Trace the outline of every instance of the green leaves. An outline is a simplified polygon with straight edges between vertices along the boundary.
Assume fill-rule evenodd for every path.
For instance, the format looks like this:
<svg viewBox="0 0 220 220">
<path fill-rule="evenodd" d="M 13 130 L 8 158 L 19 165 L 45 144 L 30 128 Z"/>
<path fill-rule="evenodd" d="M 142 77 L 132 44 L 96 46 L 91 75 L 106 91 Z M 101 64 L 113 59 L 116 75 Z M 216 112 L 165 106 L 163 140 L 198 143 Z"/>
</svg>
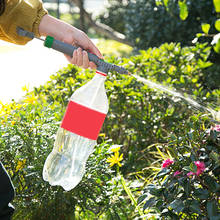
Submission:
<svg viewBox="0 0 220 220">
<path fill-rule="evenodd" d="M 207 186 L 211 191 L 215 193 L 220 190 L 220 183 L 219 185 L 217 181 L 214 177 L 206 175 L 204 179 L 204 181 Z"/>
<path fill-rule="evenodd" d="M 171 203 L 169 205 L 174 211 L 178 213 L 182 212 L 184 208 L 184 204 L 182 200 L 178 199 L 176 199 Z"/>
<path fill-rule="evenodd" d="M 158 178 L 165 178 L 163 177 L 170 173 L 170 170 L 166 168 L 162 169 L 162 170 L 158 172 L 157 177 Z"/>
<path fill-rule="evenodd" d="M 209 197 L 209 193 L 207 189 L 199 188 L 197 190 L 196 188 L 193 194 L 196 198 L 203 199 L 208 199 Z"/>
<path fill-rule="evenodd" d="M 199 115 L 193 116 L 190 119 L 192 123 L 188 132 L 184 131 L 185 135 L 179 136 L 179 140 L 175 146 L 174 138 L 169 146 L 165 145 L 163 150 L 169 149 L 173 149 L 172 153 L 175 154 L 175 148 L 177 148 L 178 152 L 172 165 L 169 170 L 163 169 L 154 177 L 154 184 L 150 184 L 147 188 L 149 193 L 154 196 L 152 200 L 154 201 L 160 201 L 159 209 L 161 214 L 160 216 L 165 216 L 174 219 L 173 214 L 180 218 L 181 217 L 191 218 L 193 216 L 199 217 L 199 219 L 205 216 L 213 220 L 218 219 L 220 214 L 218 211 L 219 207 L 218 200 L 218 195 L 220 191 L 219 178 L 219 171 L 216 178 L 215 169 L 219 168 L 218 154 L 220 153 L 214 142 L 209 137 L 215 133 L 216 138 L 220 133 L 212 130 L 207 137 L 207 131 L 202 131 L 199 116 Z M 157 202 L 156 203 L 149 201 L 153 209 L 157 209 Z M 199 170 L 206 168 L 202 174 L 203 175 L 196 175 Z M 188 177 L 188 172 L 196 174 Z M 193 148 L 191 147 L 187 148 L 187 145 L 197 146 Z M 173 173 L 177 173 L 179 174 L 174 177 Z"/>
<path fill-rule="evenodd" d="M 155 0 L 140 0 L 138 1 L 125 1 L 129 2 L 125 10 L 125 13 L 122 14 L 122 10 L 118 10 L 118 15 L 124 18 L 118 23 L 124 22 L 125 30 L 124 34 L 129 38 L 129 40 L 135 44 L 135 48 L 140 49 L 146 49 L 150 47 L 156 47 L 166 42 L 179 42 L 183 45 L 191 45 L 191 41 L 195 36 L 201 29 L 200 24 L 199 26 L 198 21 L 204 21 L 211 24 L 215 16 L 213 12 L 213 5 L 211 1 L 191 0 L 180 0 L 176 1 L 162 0 L 157 0 L 155 6 Z M 121 4 L 120 2 L 115 4 Z M 110 8 L 114 10 L 114 7 Z M 113 21 L 116 18 L 112 18 Z M 120 28 L 118 31 L 120 32 Z"/>
<path fill-rule="evenodd" d="M 220 53 L 220 33 L 218 34 L 213 37 L 213 41 L 212 42 L 214 50 L 218 53 Z"/>
<path fill-rule="evenodd" d="M 138 198 L 137 203 L 138 205 L 144 201 L 148 196 L 147 194 L 144 194 L 142 195 Z"/>
<path fill-rule="evenodd" d="M 215 7 L 215 11 L 218 13 L 220 13 L 220 0 L 213 0 L 213 3 Z"/>
<path fill-rule="evenodd" d="M 156 203 L 156 201 L 154 197 L 151 197 L 150 199 L 146 201 L 143 207 L 143 210 L 154 207 L 154 206 Z"/>
<path fill-rule="evenodd" d="M 166 8 L 167 7 L 168 7 L 169 0 L 163 0 L 163 2 Z"/>
<path fill-rule="evenodd" d="M 135 213 L 134 206 L 130 204 L 126 194 L 131 195 L 127 186 L 123 181 L 124 189 L 114 176 L 116 171 L 110 170 L 106 162 L 106 152 L 112 143 L 123 145 L 124 161 L 122 171 L 132 182 L 135 178 L 134 174 L 151 183 L 143 194 L 138 198 L 139 207 L 158 214 L 158 219 L 165 216 L 169 219 L 178 219 L 185 215 L 189 220 L 192 215 L 204 216 L 203 210 L 209 209 L 209 213 L 215 213 L 215 208 L 212 203 L 207 205 L 207 201 L 214 201 L 219 188 L 217 164 L 219 152 L 215 144 L 219 133 L 212 132 L 212 138 L 206 139 L 207 133 L 202 129 L 204 125 L 208 128 L 210 123 L 206 113 L 202 116 L 186 104 L 138 82 L 134 78 L 113 73 L 109 74 L 105 84 L 110 102 L 109 112 L 102 129 L 103 134 L 100 138 L 93 154 L 89 159 L 87 165 L 87 172 L 81 183 L 73 192 L 63 193 L 59 188 L 46 185 L 41 178 L 42 168 L 45 158 L 53 147 L 54 137 L 71 93 L 91 79 L 95 73 L 90 71 L 83 71 L 79 68 L 69 66 L 51 77 L 50 81 L 35 90 L 35 94 L 43 96 L 38 103 L 13 111 L 7 119 L 7 124 L 1 124 L 0 139 L 0 147 L 6 163 L 13 170 L 13 166 L 19 158 L 27 158 L 27 166 L 22 170 L 28 174 L 19 173 L 28 185 L 27 192 L 29 197 L 35 193 L 34 197 L 39 205 L 30 206 L 30 210 L 39 210 L 43 214 L 47 212 L 53 214 L 52 210 L 57 210 L 56 215 L 62 219 L 61 214 L 72 213 L 73 208 L 79 209 L 88 217 L 83 219 L 94 219 L 103 212 L 107 213 L 104 217 L 127 219 Z M 204 44 L 198 44 L 193 47 L 182 47 L 178 44 L 164 44 L 157 48 L 151 48 L 127 59 L 112 57 L 108 61 L 125 66 L 131 72 L 139 75 L 153 82 L 159 82 L 181 91 L 195 95 L 199 100 L 203 100 L 203 104 L 207 103 L 216 105 L 219 94 L 218 90 L 206 92 L 202 86 L 196 87 L 200 82 L 204 72 L 203 68 L 210 64 L 206 60 L 210 51 Z M 161 169 L 161 158 L 155 150 L 155 146 L 147 147 L 156 143 L 161 143 L 161 153 L 167 157 L 173 158 L 175 162 L 167 169 Z M 204 175 L 187 178 L 187 172 L 197 172 L 194 163 L 202 157 L 207 164 Z M 17 198 L 16 204 L 26 204 L 26 197 L 20 189 L 22 195 Z M 134 194 L 133 201 L 140 193 L 134 183 L 131 189 Z M 19 177 L 14 178 L 16 189 L 19 189 Z M 12 125 L 12 117 L 18 119 L 19 123 Z M 148 169 L 150 166 L 156 168 L 157 174 Z M 21 210 L 26 217 L 26 207 Z M 68 206 L 64 206 L 63 201 L 68 201 Z M 180 174 L 174 176 L 176 172 Z M 46 219 L 56 219 L 51 217 Z"/>
<path fill-rule="evenodd" d="M 159 187 L 157 187 L 157 186 L 153 184 L 149 184 L 147 187 L 147 189 L 151 195 L 158 196 L 158 197 L 161 196 L 163 189 Z"/>
<path fill-rule="evenodd" d="M 190 165 L 191 166 L 184 166 L 183 169 L 184 170 L 188 172 L 193 172 L 194 174 L 197 170 L 197 166 L 193 163 L 195 162 L 191 162 Z"/>
<path fill-rule="evenodd" d="M 202 31 L 206 34 L 208 34 L 210 28 L 210 24 L 204 23 L 200 26 L 202 27 Z"/>
<path fill-rule="evenodd" d="M 192 212 L 195 213 L 202 214 L 201 211 L 200 207 L 200 203 L 196 200 L 193 200 L 190 205 L 189 207 Z"/>
<path fill-rule="evenodd" d="M 188 16 L 188 10 L 187 5 L 185 0 L 183 1 L 179 0 L 178 3 L 180 11 L 179 15 L 181 20 L 185 20 Z"/>
<path fill-rule="evenodd" d="M 219 219 L 220 215 L 220 213 L 218 211 L 218 207 L 216 203 L 216 201 L 212 200 L 210 201 L 208 201 L 206 207 L 208 213 L 208 217 L 212 220 L 217 219 L 215 220 Z"/>
<path fill-rule="evenodd" d="M 215 21 L 215 25 L 216 31 L 217 29 L 220 33 L 220 19 L 219 19 Z"/>
</svg>

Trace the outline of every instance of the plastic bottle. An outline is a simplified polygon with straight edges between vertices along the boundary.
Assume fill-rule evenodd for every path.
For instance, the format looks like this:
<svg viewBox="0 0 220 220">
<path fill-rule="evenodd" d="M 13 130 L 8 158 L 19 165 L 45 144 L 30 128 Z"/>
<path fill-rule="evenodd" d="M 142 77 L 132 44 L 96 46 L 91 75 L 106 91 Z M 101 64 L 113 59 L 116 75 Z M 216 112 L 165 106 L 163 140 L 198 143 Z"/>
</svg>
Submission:
<svg viewBox="0 0 220 220">
<path fill-rule="evenodd" d="M 96 140 L 108 110 L 108 101 L 104 85 L 106 74 L 96 70 L 96 74 L 91 81 L 75 91 L 71 97 L 65 114 L 60 127 L 58 130 L 53 150 L 46 159 L 43 170 L 43 179 L 53 185 L 60 185 L 67 191 L 73 189 L 81 180 L 85 172 L 85 168 L 86 162 L 89 156 L 93 151 L 93 149 L 96 144 Z"/>
</svg>

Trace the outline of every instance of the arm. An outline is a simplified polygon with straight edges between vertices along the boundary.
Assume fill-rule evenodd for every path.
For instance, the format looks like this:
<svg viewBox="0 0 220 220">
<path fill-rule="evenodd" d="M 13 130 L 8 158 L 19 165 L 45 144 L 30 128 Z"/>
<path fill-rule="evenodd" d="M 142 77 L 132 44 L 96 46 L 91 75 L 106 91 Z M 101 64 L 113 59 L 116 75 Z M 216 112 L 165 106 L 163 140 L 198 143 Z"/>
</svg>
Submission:
<svg viewBox="0 0 220 220">
<path fill-rule="evenodd" d="M 73 44 L 91 52 L 102 58 L 102 55 L 85 33 L 74 27 L 64 22 L 53 17 L 48 15 L 47 11 L 44 8 L 41 0 L 6 0 L 6 7 L 4 13 L 0 17 L 0 39 L 13 43 L 23 45 L 27 43 L 30 39 L 17 35 L 16 28 L 18 26 L 28 31 L 34 32 L 35 35 L 39 37 L 41 36 L 50 35 L 57 39 L 65 42 L 71 44 Z M 96 68 L 94 63 L 89 62 L 87 52 L 79 49 L 73 53 L 73 58 L 66 56 L 69 62 L 76 65 L 81 66 L 85 68 L 91 67 L 92 68 Z"/>
</svg>

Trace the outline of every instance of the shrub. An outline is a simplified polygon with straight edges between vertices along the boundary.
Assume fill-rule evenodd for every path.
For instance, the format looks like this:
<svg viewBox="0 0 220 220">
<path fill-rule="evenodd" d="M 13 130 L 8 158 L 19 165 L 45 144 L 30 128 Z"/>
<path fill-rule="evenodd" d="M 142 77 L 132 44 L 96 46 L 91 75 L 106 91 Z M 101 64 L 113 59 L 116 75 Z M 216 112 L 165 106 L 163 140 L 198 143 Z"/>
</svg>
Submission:
<svg viewBox="0 0 220 220">
<path fill-rule="evenodd" d="M 125 5 L 124 2 L 125 1 L 109 0 L 108 0 L 109 5 L 107 8 L 107 10 L 102 13 L 98 16 L 98 20 L 100 20 L 100 22 L 105 24 L 111 27 L 120 33 L 125 33 L 125 25 L 124 16 L 126 12 L 127 0 Z"/>
<path fill-rule="evenodd" d="M 185 126 L 185 132 L 180 136 L 172 136 L 167 144 L 163 145 L 163 152 L 167 149 L 173 157 L 173 160 L 168 159 L 164 161 L 161 170 L 155 177 L 153 182 L 145 187 L 143 195 L 138 200 L 139 203 L 143 202 L 143 209 L 151 209 L 151 213 L 159 213 L 159 217 L 167 219 L 220 219 L 220 207 L 219 203 L 220 193 L 220 130 L 220 125 L 216 125 L 210 129 L 204 129 L 204 124 L 206 119 L 199 117 L 193 116 L 190 123 Z"/>
<path fill-rule="evenodd" d="M 44 163 L 48 155 L 52 149 L 56 132 L 62 118 L 63 112 L 60 105 L 56 103 L 50 106 L 42 100 L 43 97 L 27 96 L 24 104 L 13 103 L 9 105 L 2 105 L 4 111 L 1 117 L 0 140 L 0 150 L 1 152 L 0 159 L 4 164 L 10 175 L 14 184 L 16 191 L 16 195 L 14 203 L 16 210 L 14 217 L 15 220 L 24 219 L 78 219 L 93 219 L 97 216 L 103 216 L 107 219 L 110 215 L 114 219 L 117 217 L 124 217 L 128 215 L 132 212 L 133 208 L 128 206 L 127 199 L 121 199 L 124 195 L 121 184 L 116 187 L 116 183 L 112 180 L 114 176 L 106 161 L 108 150 L 113 142 L 100 139 L 100 144 L 96 146 L 95 150 L 88 160 L 87 167 L 87 172 L 80 184 L 72 191 L 66 192 L 59 186 L 52 187 L 42 179 L 42 172 Z"/>
<path fill-rule="evenodd" d="M 143 169 L 158 161 L 155 144 L 159 143 L 166 144 L 169 136 L 173 134 L 178 137 L 185 133 L 185 127 L 190 123 L 187 119 L 196 112 L 192 106 L 184 103 L 177 97 L 173 97 L 155 89 L 138 81 L 134 77 L 112 73 L 108 77 L 105 84 L 110 103 L 110 109 L 98 140 L 96 150 L 87 163 L 87 173 L 81 182 L 74 190 L 64 193 L 60 187 L 52 187 L 43 181 L 41 175 L 44 162 L 52 148 L 56 131 L 60 123 L 70 96 L 75 90 L 83 85 L 94 76 L 94 72 L 84 71 L 71 65 L 51 76 L 50 81 L 28 93 L 21 104 L 12 103 L 8 106 L 4 105 L 2 109 L 0 135 L 0 142 L 1 158 L 13 179 L 17 192 L 16 204 L 17 208 L 16 219 L 49 219 L 76 218 L 92 219 L 96 218 L 110 219 L 123 218 L 128 219 L 134 216 L 134 206 L 129 202 L 123 187 L 117 180 L 114 173 L 108 166 L 106 162 L 109 147 L 114 143 L 123 145 L 122 152 L 124 156 L 121 173 L 128 181 L 140 175 L 144 178 L 153 173 L 148 169 Z M 165 44 L 158 48 L 151 48 L 146 51 L 142 51 L 139 55 L 123 59 L 109 58 L 108 61 L 125 67 L 132 73 L 143 77 L 152 82 L 159 82 L 164 85 L 175 88 L 188 98 L 187 93 L 214 108 L 218 106 L 220 90 L 207 91 L 199 81 L 205 67 L 211 65 L 206 60 L 209 53 L 209 48 L 202 44 L 198 44 L 194 47 L 183 48 L 178 44 Z M 206 108 L 201 107 L 205 114 L 211 117 Z"/>
<path fill-rule="evenodd" d="M 178 42 L 182 45 L 192 45 L 192 41 L 198 32 L 201 32 L 201 23 L 206 23 L 213 24 L 216 16 L 212 0 L 203 1 L 197 0 L 189 0 L 185 1 L 187 5 L 189 15 L 185 21 L 182 21 L 179 16 L 179 10 L 178 1 L 174 0 L 164 1 L 156 0 L 143 0 L 135 1 L 131 0 L 123 1 L 119 1 L 109 0 L 110 5 L 105 13 L 100 16 L 100 20 L 120 32 L 125 34 L 130 41 L 139 49 L 146 49 L 150 47 L 157 47 L 166 42 L 170 43 L 173 42 Z M 167 6 L 164 5 L 165 2 L 168 2 Z M 214 31 L 213 27 L 211 31 Z"/>
<path fill-rule="evenodd" d="M 124 145 L 123 152 L 127 161 L 123 168 L 126 173 L 126 170 L 133 171 L 141 170 L 146 161 L 151 162 L 153 158 L 148 157 L 149 150 L 144 151 L 146 155 L 143 155 L 142 150 L 153 143 L 166 142 L 168 134 L 173 131 L 181 133 L 183 128 L 180 124 L 194 112 L 191 105 L 185 104 L 177 101 L 178 97 L 173 97 L 155 90 L 129 76 L 114 74 L 109 74 L 108 78 L 105 84 L 110 103 L 110 109 L 102 130 L 106 137 L 113 139 L 113 142 Z M 211 103 L 216 107 L 218 100 L 219 90 L 211 92 L 204 90 L 199 81 L 205 67 L 212 65 L 206 60 L 210 50 L 204 45 L 199 44 L 195 47 L 187 48 L 183 48 L 175 44 L 165 44 L 158 48 L 151 48 L 146 51 L 141 51 L 140 55 L 135 56 L 125 59 L 117 60 L 113 57 L 109 59 L 110 62 L 123 65 L 132 73 L 137 74 L 155 82 L 156 81 L 175 88 L 183 94 L 190 94 L 197 99 L 202 101 L 204 105 Z M 81 86 L 88 81 L 92 77 L 94 73 L 82 70 L 69 65 L 68 67 L 60 71 L 55 75 L 51 76 L 51 80 L 46 84 L 35 89 L 35 93 L 44 95 L 49 103 L 56 101 L 65 107 L 73 91 Z"/>
</svg>

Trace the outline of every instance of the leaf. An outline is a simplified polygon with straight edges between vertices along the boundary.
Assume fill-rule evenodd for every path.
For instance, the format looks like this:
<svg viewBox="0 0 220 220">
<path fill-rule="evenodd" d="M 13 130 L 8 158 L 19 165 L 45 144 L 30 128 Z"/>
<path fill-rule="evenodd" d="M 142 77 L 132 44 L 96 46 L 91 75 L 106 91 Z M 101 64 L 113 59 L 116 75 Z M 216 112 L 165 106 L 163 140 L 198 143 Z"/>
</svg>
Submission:
<svg viewBox="0 0 220 220">
<path fill-rule="evenodd" d="M 167 7 L 168 7 L 169 0 L 163 0 L 163 2 L 166 8 Z"/>
<path fill-rule="evenodd" d="M 214 35 L 213 39 L 211 43 L 213 45 L 217 44 L 220 38 L 220 33 L 219 33 L 215 35 Z"/>
<path fill-rule="evenodd" d="M 156 202 L 155 197 L 152 197 L 148 200 L 147 200 L 143 207 L 143 211 L 144 210 L 148 208 L 150 208 L 154 206 Z"/>
<path fill-rule="evenodd" d="M 215 7 L 216 12 L 219 13 L 220 11 L 220 0 L 213 0 L 213 3 Z"/>
<path fill-rule="evenodd" d="M 160 150 L 158 146 L 155 147 L 157 148 L 158 152 L 163 159 L 165 160 L 165 156 L 163 154 Z"/>
<path fill-rule="evenodd" d="M 190 171 L 194 172 L 194 174 L 197 170 L 197 167 L 193 161 L 190 165 Z"/>
<path fill-rule="evenodd" d="M 147 189 L 148 189 L 150 194 L 156 196 L 160 196 L 163 190 L 162 188 L 158 188 L 154 185 L 153 184 L 149 184 Z"/>
<path fill-rule="evenodd" d="M 178 213 L 182 211 L 184 209 L 184 205 L 182 200 L 177 199 L 175 200 L 171 203 L 170 202 L 170 207 L 176 212 Z"/>
<path fill-rule="evenodd" d="M 170 170 L 166 168 L 163 169 L 159 172 L 158 173 L 156 177 L 158 177 L 162 178 L 169 173 L 170 173 Z"/>
<path fill-rule="evenodd" d="M 145 198 L 149 195 L 145 194 L 141 196 L 140 196 L 137 201 L 137 204 L 139 204 L 145 200 Z"/>
<path fill-rule="evenodd" d="M 214 47 L 214 50 L 218 53 L 220 53 L 220 39 L 218 39 L 218 41 Z"/>
<path fill-rule="evenodd" d="M 208 190 L 204 189 L 200 188 L 202 189 L 196 189 L 193 194 L 194 196 L 200 199 L 208 199 L 209 195 L 209 194 Z"/>
<path fill-rule="evenodd" d="M 179 0 L 178 3 L 180 10 L 180 14 L 179 15 L 181 20 L 185 20 L 188 16 L 188 9 L 185 1 L 183 1 Z"/>
<path fill-rule="evenodd" d="M 191 170 L 190 166 L 185 166 L 184 165 L 183 170 L 188 171 L 190 172 Z"/>
<path fill-rule="evenodd" d="M 216 203 L 213 199 L 212 201 L 208 201 L 206 207 L 208 213 L 208 217 L 210 218 L 216 216 L 217 214 L 217 208 Z"/>
<path fill-rule="evenodd" d="M 217 164 L 220 160 L 219 159 L 219 154 L 213 151 L 211 151 L 212 152 L 208 155 L 212 158 L 210 159 L 213 159 Z"/>
<path fill-rule="evenodd" d="M 155 2 L 157 6 L 163 5 L 162 4 L 162 2 L 160 0 L 156 0 Z"/>
<path fill-rule="evenodd" d="M 215 26 L 216 30 L 220 31 L 220 19 L 219 19 L 215 21 Z"/>
<path fill-rule="evenodd" d="M 200 59 L 198 59 L 198 63 L 197 63 L 199 67 L 204 68 L 206 68 L 212 65 L 212 63 L 210 62 L 204 61 Z"/>
<path fill-rule="evenodd" d="M 194 212 L 200 214 L 202 214 L 201 211 L 199 202 L 196 200 L 192 201 L 192 203 L 190 205 L 190 209 Z"/>
<path fill-rule="evenodd" d="M 187 180 L 188 181 L 184 181 L 184 183 L 183 187 L 185 192 L 188 197 L 191 191 L 191 186 L 189 181 Z"/>
<path fill-rule="evenodd" d="M 206 34 L 208 34 L 210 28 L 210 24 L 204 23 L 200 26 L 202 27 L 202 31 Z"/>
<path fill-rule="evenodd" d="M 204 181 L 205 183 L 212 192 L 217 192 L 220 188 L 220 186 L 213 177 L 209 176 L 205 176 Z"/>
<path fill-rule="evenodd" d="M 204 36 L 204 33 L 197 33 L 196 36 L 198 38 Z"/>
</svg>

